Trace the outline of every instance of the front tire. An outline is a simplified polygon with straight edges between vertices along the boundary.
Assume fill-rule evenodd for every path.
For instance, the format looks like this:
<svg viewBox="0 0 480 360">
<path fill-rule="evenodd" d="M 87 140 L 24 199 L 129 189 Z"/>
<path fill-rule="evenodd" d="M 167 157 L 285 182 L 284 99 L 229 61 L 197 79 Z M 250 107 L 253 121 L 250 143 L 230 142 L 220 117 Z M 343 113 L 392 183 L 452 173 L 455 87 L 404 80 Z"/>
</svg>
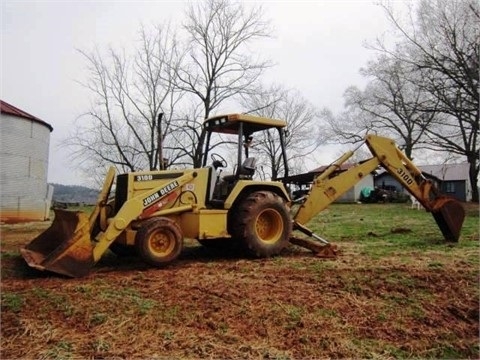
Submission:
<svg viewBox="0 0 480 360">
<path fill-rule="evenodd" d="M 267 191 L 257 191 L 246 197 L 238 206 L 233 217 L 232 235 L 240 241 L 245 249 L 248 253 L 257 257 L 269 257 L 279 254 L 284 248 L 288 246 L 292 228 L 292 223 L 289 212 L 286 205 L 280 197 L 274 193 Z"/>
<path fill-rule="evenodd" d="M 168 218 L 162 217 L 158 217 L 145 220 L 137 232 L 135 239 L 135 247 L 140 257 L 147 263 L 156 267 L 161 267 L 175 260 L 180 254 L 183 248 L 183 236 L 180 228 L 176 222 Z"/>
</svg>

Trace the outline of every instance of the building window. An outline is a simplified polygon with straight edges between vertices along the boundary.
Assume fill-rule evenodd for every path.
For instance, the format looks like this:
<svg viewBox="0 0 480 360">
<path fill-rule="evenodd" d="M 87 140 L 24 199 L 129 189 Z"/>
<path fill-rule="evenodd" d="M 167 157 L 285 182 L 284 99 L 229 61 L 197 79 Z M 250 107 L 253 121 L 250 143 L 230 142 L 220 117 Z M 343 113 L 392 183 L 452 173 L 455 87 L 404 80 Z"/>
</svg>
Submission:
<svg viewBox="0 0 480 360">
<path fill-rule="evenodd" d="M 451 182 L 446 182 L 445 185 L 445 189 L 446 193 L 455 193 L 455 183 Z"/>
</svg>

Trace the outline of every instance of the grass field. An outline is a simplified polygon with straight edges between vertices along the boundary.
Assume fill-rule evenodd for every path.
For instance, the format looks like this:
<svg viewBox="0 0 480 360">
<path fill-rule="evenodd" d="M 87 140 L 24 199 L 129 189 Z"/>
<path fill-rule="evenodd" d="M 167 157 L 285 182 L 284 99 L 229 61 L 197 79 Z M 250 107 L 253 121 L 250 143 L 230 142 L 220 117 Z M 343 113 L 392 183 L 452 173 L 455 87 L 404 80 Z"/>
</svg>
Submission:
<svg viewBox="0 0 480 360">
<path fill-rule="evenodd" d="M 319 259 L 307 250 L 292 245 L 280 256 L 268 259 L 247 259 L 231 253 L 217 253 L 189 240 L 180 259 L 166 269 L 152 269 L 136 258 L 118 258 L 112 254 L 106 255 L 86 278 L 70 279 L 29 269 L 19 254 L 19 249 L 47 227 L 48 222 L 1 226 L 1 359 L 95 359 L 231 358 L 292 359 L 319 358 L 370 358 L 381 359 L 404 358 L 479 358 L 479 205 L 469 205 L 460 243 L 445 243 L 431 215 L 423 211 L 411 210 L 407 204 L 331 205 L 308 225 L 316 232 L 336 244 L 341 252 L 335 260 Z"/>
</svg>

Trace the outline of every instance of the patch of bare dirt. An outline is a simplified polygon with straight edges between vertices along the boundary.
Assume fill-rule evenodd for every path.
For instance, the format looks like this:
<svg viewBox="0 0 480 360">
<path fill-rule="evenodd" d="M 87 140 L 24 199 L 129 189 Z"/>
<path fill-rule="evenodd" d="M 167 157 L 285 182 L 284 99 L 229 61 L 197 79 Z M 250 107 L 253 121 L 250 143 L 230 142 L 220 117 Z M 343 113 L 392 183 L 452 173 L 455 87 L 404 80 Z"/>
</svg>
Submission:
<svg viewBox="0 0 480 360">
<path fill-rule="evenodd" d="M 98 359 L 193 358 L 256 358 L 273 359 L 397 357 L 448 358 L 478 358 L 479 310 L 478 270 L 469 263 L 454 268 L 421 262 L 404 263 L 391 259 L 375 262 L 359 255 L 351 256 L 356 245 L 343 244 L 347 251 L 336 260 L 323 260 L 306 251 L 291 246 L 281 257 L 259 260 L 245 259 L 232 254 L 219 253 L 191 243 L 176 263 L 164 269 L 152 269 L 136 258 L 119 258 L 113 255 L 105 257 L 86 278 L 70 279 L 29 269 L 16 251 L 25 238 L 12 231 L 12 242 L 2 239 L 2 297 L 1 358 L 94 358 Z"/>
</svg>

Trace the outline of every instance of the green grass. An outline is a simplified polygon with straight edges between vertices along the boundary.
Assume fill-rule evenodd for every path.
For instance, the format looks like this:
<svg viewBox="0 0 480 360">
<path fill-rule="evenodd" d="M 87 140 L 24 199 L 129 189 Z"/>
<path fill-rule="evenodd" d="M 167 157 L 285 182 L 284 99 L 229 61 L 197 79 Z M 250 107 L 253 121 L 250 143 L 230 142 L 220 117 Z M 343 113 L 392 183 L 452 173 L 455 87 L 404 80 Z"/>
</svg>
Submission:
<svg viewBox="0 0 480 360">
<path fill-rule="evenodd" d="M 431 214 L 425 211 L 412 209 L 406 204 L 334 204 L 313 219 L 307 226 L 316 233 L 334 243 L 353 242 L 360 245 L 362 253 L 377 259 L 386 256 L 400 256 L 403 252 L 414 251 L 435 250 L 454 255 L 456 249 L 478 249 L 479 225 L 479 218 L 477 213 L 468 212 L 462 229 L 460 241 L 456 243 L 451 243 L 444 241 L 443 236 Z"/>
<path fill-rule="evenodd" d="M 2 309 L 11 311 L 11 312 L 15 313 L 19 313 L 21 310 L 24 304 L 24 299 L 22 295 L 20 294 L 15 293 L 11 292 L 2 292 L 1 297 L 1 305 Z"/>
<path fill-rule="evenodd" d="M 72 343 L 66 340 L 60 340 L 54 344 L 49 346 L 48 350 L 44 351 L 43 354 L 45 358 L 52 359 L 64 360 L 65 359 L 70 359 L 74 358 L 73 354 L 71 353 L 74 351 L 74 347 Z"/>
</svg>

